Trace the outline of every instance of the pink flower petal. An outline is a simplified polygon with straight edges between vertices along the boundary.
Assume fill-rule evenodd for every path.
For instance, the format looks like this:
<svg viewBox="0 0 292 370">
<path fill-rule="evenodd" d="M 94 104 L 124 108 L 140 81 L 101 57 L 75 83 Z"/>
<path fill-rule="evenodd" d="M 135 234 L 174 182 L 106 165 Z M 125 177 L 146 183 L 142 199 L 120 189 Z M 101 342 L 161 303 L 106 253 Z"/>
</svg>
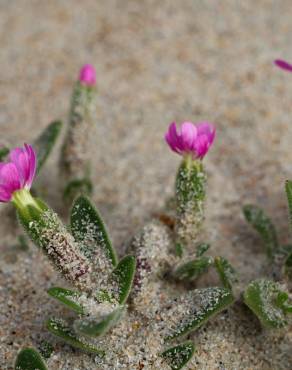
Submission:
<svg viewBox="0 0 292 370">
<path fill-rule="evenodd" d="M 181 140 L 183 144 L 183 150 L 187 152 L 192 150 L 193 143 L 196 139 L 197 135 L 197 129 L 195 125 L 190 122 L 184 122 L 181 127 Z"/>
<path fill-rule="evenodd" d="M 21 183 L 19 174 L 16 165 L 13 163 L 8 163 L 3 166 L 2 167 L 0 173 L 0 185 L 4 186 L 7 191 L 11 194 L 15 191 L 20 189 L 21 187 Z"/>
<path fill-rule="evenodd" d="M 94 86 L 96 83 L 96 72 L 94 67 L 90 64 L 85 64 L 80 70 L 79 77 L 79 81 L 83 84 L 89 86 Z"/>
</svg>

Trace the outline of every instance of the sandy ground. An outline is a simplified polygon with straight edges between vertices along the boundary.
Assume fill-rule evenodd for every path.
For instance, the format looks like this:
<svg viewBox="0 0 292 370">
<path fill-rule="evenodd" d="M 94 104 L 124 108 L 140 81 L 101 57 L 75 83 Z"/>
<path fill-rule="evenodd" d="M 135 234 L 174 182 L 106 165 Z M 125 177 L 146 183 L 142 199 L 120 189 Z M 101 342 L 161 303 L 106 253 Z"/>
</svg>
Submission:
<svg viewBox="0 0 292 370">
<path fill-rule="evenodd" d="M 291 37 L 292 29 L 291 17 L 292 5 L 290 0 L 229 1 L 169 0 L 114 1 L 78 0 L 64 1 L 0 0 L 0 44 L 1 48 L 0 115 L 1 140 L 14 145 L 32 141 L 52 119 L 66 118 L 73 81 L 83 63 L 90 62 L 96 66 L 99 93 L 96 144 L 93 153 L 96 186 L 94 199 L 106 220 L 115 243 L 121 251 L 125 243 L 164 202 L 172 194 L 174 175 L 180 159 L 165 146 L 163 135 L 170 121 L 207 120 L 215 122 L 217 127 L 217 140 L 206 161 L 209 177 L 207 222 L 208 238 L 212 243 L 213 252 L 227 256 L 238 270 L 244 283 L 261 275 L 266 264 L 261 245 L 242 218 L 241 205 L 252 200 L 265 207 L 278 225 L 282 241 L 287 243 L 289 236 L 286 202 L 283 189 L 285 179 L 292 178 L 291 122 L 292 76 L 273 67 L 272 60 L 282 56 L 292 61 Z M 16 230 L 7 218 L 7 209 L 1 206 L 0 241 L 0 369 L 10 369 L 18 349 L 27 344 L 37 345 L 46 336 L 42 327 L 44 318 L 63 309 L 54 306 L 44 290 L 60 280 L 43 256 L 32 246 L 28 252 L 13 252 Z M 229 314 L 230 324 L 224 329 L 225 343 L 216 336 L 216 320 L 193 337 L 199 352 L 190 369 L 208 369 L 289 370 L 291 363 L 291 333 L 281 334 L 276 338 L 261 332 L 252 316 L 245 312 L 244 319 L 240 320 L 241 310 L 235 307 Z M 39 179 L 46 201 L 58 211 L 62 208 L 58 194 L 57 149 Z M 62 369 L 69 358 L 87 358 L 59 345 L 51 369 Z M 80 370 L 97 368 L 92 361 L 92 367 L 73 367 Z"/>
</svg>

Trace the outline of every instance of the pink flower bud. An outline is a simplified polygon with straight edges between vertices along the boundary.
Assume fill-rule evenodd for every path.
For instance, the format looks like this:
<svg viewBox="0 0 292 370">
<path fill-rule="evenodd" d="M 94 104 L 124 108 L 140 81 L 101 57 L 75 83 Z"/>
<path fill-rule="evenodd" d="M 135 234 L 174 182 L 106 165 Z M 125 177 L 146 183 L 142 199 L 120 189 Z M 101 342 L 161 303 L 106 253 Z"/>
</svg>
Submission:
<svg viewBox="0 0 292 370">
<path fill-rule="evenodd" d="M 16 148 L 11 151 L 9 155 L 9 162 L 0 162 L 0 202 L 9 202 L 12 197 L 14 192 L 18 190 L 25 189 L 29 190 L 32 184 L 33 180 L 35 176 L 36 168 L 36 155 L 33 149 L 30 145 L 24 144 L 24 148 Z"/>
<path fill-rule="evenodd" d="M 96 72 L 94 67 L 90 64 L 86 64 L 80 69 L 79 78 L 80 83 L 81 83 L 87 86 L 94 86 L 96 83 Z"/>
<path fill-rule="evenodd" d="M 180 130 L 177 130 L 176 123 L 170 124 L 169 128 L 165 136 L 166 141 L 172 150 L 181 155 L 189 154 L 195 159 L 201 159 L 205 156 L 214 140 L 215 136 L 215 127 L 211 123 L 205 122 L 194 124 L 190 122 L 184 122 L 181 126 Z"/>
<path fill-rule="evenodd" d="M 274 61 L 274 64 L 280 68 L 287 71 L 292 72 L 292 64 L 289 63 L 283 60 L 279 59 L 278 59 Z"/>
</svg>

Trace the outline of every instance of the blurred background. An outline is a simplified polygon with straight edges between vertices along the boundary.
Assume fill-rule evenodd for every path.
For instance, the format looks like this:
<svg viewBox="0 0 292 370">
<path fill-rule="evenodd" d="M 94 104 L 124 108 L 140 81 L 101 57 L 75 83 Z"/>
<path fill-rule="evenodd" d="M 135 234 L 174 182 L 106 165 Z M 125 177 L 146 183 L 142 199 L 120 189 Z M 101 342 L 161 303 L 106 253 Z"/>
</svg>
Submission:
<svg viewBox="0 0 292 370">
<path fill-rule="evenodd" d="M 92 153 L 95 165 L 95 202 L 106 219 L 116 245 L 123 245 L 143 223 L 162 207 L 166 198 L 172 194 L 174 178 L 179 159 L 165 144 L 163 137 L 170 122 L 207 120 L 216 123 L 218 139 L 205 160 L 209 177 L 207 222 L 208 238 L 213 244 L 213 250 L 224 254 L 239 270 L 247 281 L 256 276 L 264 257 L 260 246 L 241 216 L 241 204 L 252 201 L 262 206 L 271 213 L 283 236 L 283 242 L 288 241 L 288 223 L 283 181 L 292 177 L 292 124 L 291 119 L 292 75 L 273 66 L 273 59 L 282 58 L 292 61 L 291 22 L 292 2 L 288 0 L 203 1 L 199 0 L 106 0 L 57 0 L 0 0 L 0 53 L 1 61 L 0 84 L 0 115 L 1 141 L 14 145 L 32 141 L 51 120 L 60 119 L 66 121 L 72 89 L 81 64 L 92 63 L 97 71 L 97 88 L 96 145 Z M 57 164 L 58 152 L 56 150 L 39 179 L 43 186 L 48 203 L 58 210 L 60 206 Z M 5 306 L 6 320 L 0 328 L 1 335 L 6 335 L 4 324 L 13 320 L 13 311 Z M 31 326 L 22 329 L 22 336 L 29 338 Z M 8 228 L 2 225 L 0 230 L 5 242 Z M 5 252 L 10 244 L 2 241 L 0 248 Z M 7 359 L 9 347 L 5 338 L 4 353 Z M 10 284 L 5 272 L 3 286 Z M 12 346 L 15 352 L 20 343 L 16 341 Z M 2 295 L 4 304 L 11 296 Z"/>
</svg>

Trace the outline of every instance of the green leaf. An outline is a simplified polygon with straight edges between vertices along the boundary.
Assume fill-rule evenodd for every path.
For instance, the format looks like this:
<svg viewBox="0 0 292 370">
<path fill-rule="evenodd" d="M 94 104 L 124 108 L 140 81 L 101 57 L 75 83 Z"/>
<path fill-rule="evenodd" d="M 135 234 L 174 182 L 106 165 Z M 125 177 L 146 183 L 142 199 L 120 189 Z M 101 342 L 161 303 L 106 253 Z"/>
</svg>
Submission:
<svg viewBox="0 0 292 370">
<path fill-rule="evenodd" d="M 263 210 L 258 207 L 254 205 L 245 205 L 243 208 L 243 212 L 246 219 L 255 229 L 259 233 L 262 238 L 264 242 L 266 247 L 266 251 L 269 257 L 271 258 L 273 254 L 278 247 L 278 240 L 276 231 L 275 227 L 269 217 L 265 214 Z"/>
<path fill-rule="evenodd" d="M 42 358 L 38 352 L 33 348 L 25 348 L 20 351 L 16 359 L 14 370 L 47 370 L 47 368 Z"/>
<path fill-rule="evenodd" d="M 103 350 L 97 348 L 91 344 L 77 337 L 73 330 L 62 320 L 54 318 L 52 318 L 47 321 L 46 328 L 53 334 L 65 341 L 67 343 L 74 347 L 90 353 L 96 354 L 102 357 L 106 354 Z"/>
<path fill-rule="evenodd" d="M 105 334 L 108 331 L 118 322 L 121 317 L 125 307 L 120 305 L 119 307 L 99 321 L 92 319 L 82 319 L 74 321 L 74 329 L 79 333 L 86 336 L 93 337 L 98 337 Z"/>
<path fill-rule="evenodd" d="M 169 365 L 172 370 L 178 370 L 183 368 L 191 359 L 194 353 L 195 349 L 194 345 L 192 342 L 188 341 L 188 342 L 183 343 L 176 346 L 168 349 L 161 354 L 162 357 L 166 359 L 166 361 Z"/>
<path fill-rule="evenodd" d="M 117 256 L 109 237 L 104 222 L 94 206 L 93 206 L 88 198 L 84 196 L 79 196 L 74 203 L 71 212 L 71 231 L 76 241 L 83 245 L 81 251 L 90 259 L 94 257 L 97 248 L 101 248 L 114 267 L 117 265 Z"/>
<path fill-rule="evenodd" d="M 83 306 L 79 303 L 78 302 L 78 298 L 79 298 L 81 294 L 79 292 L 75 292 L 71 290 L 59 287 L 51 287 L 47 292 L 50 296 L 56 299 L 60 302 L 79 314 L 84 314 L 84 310 Z"/>
<path fill-rule="evenodd" d="M 232 288 L 232 283 L 237 281 L 237 275 L 235 270 L 229 262 L 229 261 L 224 258 L 219 256 L 220 257 L 216 257 L 214 261 L 214 265 L 219 275 L 221 281 L 224 287 L 231 290 Z"/>
<path fill-rule="evenodd" d="M 93 186 L 91 180 L 88 178 L 83 178 L 81 179 L 75 179 L 70 181 L 66 186 L 64 190 L 64 199 L 69 201 L 81 195 L 91 195 L 93 190 Z"/>
<path fill-rule="evenodd" d="M 43 358 L 48 359 L 49 359 L 54 351 L 54 349 L 53 345 L 49 342 L 45 340 L 43 340 L 40 344 L 38 348 L 39 351 Z"/>
<path fill-rule="evenodd" d="M 46 161 L 52 149 L 55 144 L 58 137 L 60 133 L 62 125 L 62 121 L 55 121 L 51 123 L 50 123 L 36 140 L 33 145 L 33 146 L 36 151 L 38 160 L 37 163 L 37 173 L 38 173 Z"/>
<path fill-rule="evenodd" d="M 289 213 L 290 219 L 291 224 L 292 222 L 292 181 L 288 180 L 287 179 L 285 186 L 286 193 L 288 202 Z"/>
<path fill-rule="evenodd" d="M 175 245 L 175 255 L 181 258 L 182 258 L 183 254 L 183 245 L 181 243 L 177 242 Z"/>
<path fill-rule="evenodd" d="M 228 289 L 220 287 L 208 287 L 210 288 L 198 289 L 189 292 L 173 302 L 173 307 L 168 311 L 167 315 L 170 325 L 167 329 L 167 333 L 166 340 L 170 340 L 187 334 L 197 329 L 210 319 L 220 312 L 225 309 L 235 301 L 231 291 Z"/>
<path fill-rule="evenodd" d="M 9 149 L 5 147 L 1 147 L 3 148 L 0 148 L 0 161 L 3 161 L 8 154 L 9 153 Z"/>
<path fill-rule="evenodd" d="M 125 303 L 130 293 L 135 274 L 136 268 L 136 260 L 134 256 L 125 256 L 119 263 L 115 269 L 113 270 L 112 277 L 119 287 L 118 292 L 118 296 L 117 298 L 119 303 L 121 304 Z"/>
<path fill-rule="evenodd" d="M 206 251 L 210 248 L 210 244 L 206 243 L 202 243 L 198 245 L 196 249 L 196 257 L 200 257 L 204 255 Z"/>
<path fill-rule="evenodd" d="M 287 324 L 285 313 L 285 309 L 283 309 L 283 293 L 278 284 L 272 281 L 267 280 L 263 279 L 259 279 L 251 282 L 246 289 L 244 293 L 244 301 L 247 306 L 251 309 L 261 322 L 264 327 L 269 328 L 281 328 Z"/>
<path fill-rule="evenodd" d="M 177 267 L 174 272 L 173 275 L 177 280 L 194 280 L 196 279 L 208 270 L 209 266 L 213 264 L 213 259 L 210 257 L 203 257 L 205 256 L 198 258 L 182 264 Z"/>
<path fill-rule="evenodd" d="M 290 253 L 290 256 L 289 254 L 285 261 L 284 267 L 284 271 L 285 275 L 289 278 L 288 279 L 292 281 L 292 253 Z"/>
</svg>

